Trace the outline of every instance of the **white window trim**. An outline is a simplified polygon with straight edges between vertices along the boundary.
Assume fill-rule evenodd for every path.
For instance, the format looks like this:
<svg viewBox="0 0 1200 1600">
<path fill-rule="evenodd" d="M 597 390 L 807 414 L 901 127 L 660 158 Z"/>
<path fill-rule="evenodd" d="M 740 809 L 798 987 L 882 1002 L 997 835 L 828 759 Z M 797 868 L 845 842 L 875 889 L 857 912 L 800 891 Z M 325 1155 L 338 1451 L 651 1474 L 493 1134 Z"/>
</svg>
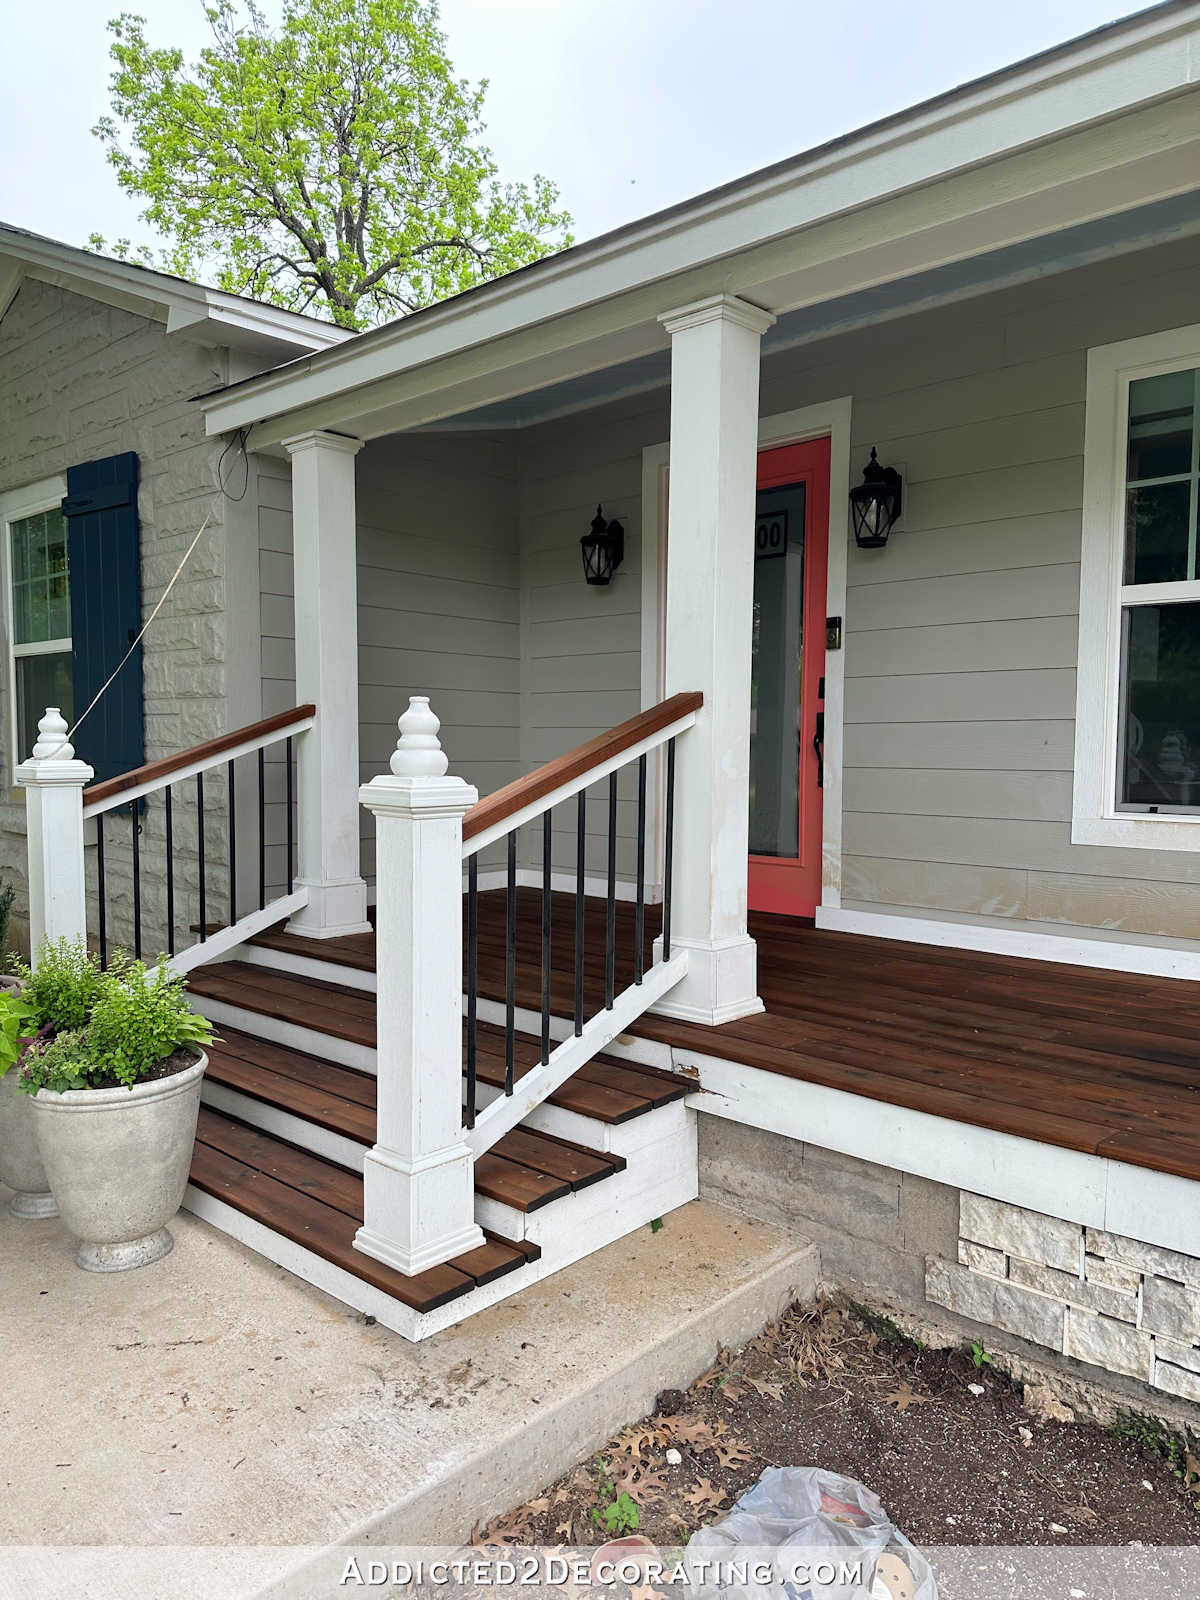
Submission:
<svg viewBox="0 0 1200 1600">
<path fill-rule="evenodd" d="M 1074 778 L 1071 840 L 1076 844 L 1200 852 L 1200 816 L 1117 811 L 1116 796 L 1122 596 L 1144 603 L 1200 598 L 1200 583 L 1145 585 L 1123 592 L 1125 471 L 1129 383 L 1139 378 L 1200 366 L 1200 324 L 1089 349 L 1087 371 Z"/>
<path fill-rule="evenodd" d="M 59 508 L 67 492 L 66 476 L 57 475 L 0 495 L 0 587 L 2 591 L 7 707 L 6 722 L 8 736 L 5 742 L 8 755 L 7 767 L 10 780 L 14 768 L 31 753 L 17 749 L 18 731 L 16 664 L 18 656 L 59 653 L 71 650 L 71 639 L 41 642 L 24 646 L 15 645 L 11 552 L 11 525 L 25 518 Z"/>
</svg>

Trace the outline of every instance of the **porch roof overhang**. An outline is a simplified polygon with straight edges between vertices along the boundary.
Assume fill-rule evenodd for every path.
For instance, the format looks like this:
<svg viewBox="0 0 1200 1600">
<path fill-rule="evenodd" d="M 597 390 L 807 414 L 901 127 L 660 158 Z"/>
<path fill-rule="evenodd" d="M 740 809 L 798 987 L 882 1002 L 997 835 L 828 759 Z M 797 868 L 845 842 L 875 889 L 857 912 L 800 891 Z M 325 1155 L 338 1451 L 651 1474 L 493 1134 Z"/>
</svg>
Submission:
<svg viewBox="0 0 1200 1600">
<path fill-rule="evenodd" d="M 153 269 L 86 250 L 0 222 L 0 317 L 4 314 L 25 278 L 41 281 L 165 324 L 167 333 L 237 350 L 258 366 L 277 364 L 314 351 L 328 350 L 352 337 L 347 331 L 317 319 Z"/>
<path fill-rule="evenodd" d="M 790 160 L 399 321 L 202 398 L 210 434 L 245 428 L 251 448 L 268 449 L 295 433 L 318 427 L 370 437 L 421 426 L 649 358 L 666 348 L 659 313 L 714 293 L 732 293 L 787 318 L 853 297 L 1182 197 L 1200 197 L 1200 0 L 1172 0 Z"/>
</svg>

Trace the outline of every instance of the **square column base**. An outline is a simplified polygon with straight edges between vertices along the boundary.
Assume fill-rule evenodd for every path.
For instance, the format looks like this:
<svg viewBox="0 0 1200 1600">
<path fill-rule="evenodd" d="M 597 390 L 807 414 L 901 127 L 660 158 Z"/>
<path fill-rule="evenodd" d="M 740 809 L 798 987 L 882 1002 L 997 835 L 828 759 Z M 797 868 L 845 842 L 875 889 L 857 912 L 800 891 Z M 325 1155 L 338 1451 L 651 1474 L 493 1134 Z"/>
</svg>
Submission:
<svg viewBox="0 0 1200 1600">
<path fill-rule="evenodd" d="M 453 1145 L 413 1163 L 396 1152 L 377 1146 L 364 1157 L 364 1223 L 353 1240 L 354 1248 L 410 1277 L 484 1244 L 484 1234 L 474 1219 L 473 1157 L 466 1145 Z"/>
<path fill-rule="evenodd" d="M 372 925 L 367 917 L 366 883 L 362 878 L 356 878 L 341 882 L 327 882 L 297 878 L 295 887 L 308 889 L 309 902 L 287 922 L 287 931 L 318 939 L 339 937 L 372 931 Z"/>
<path fill-rule="evenodd" d="M 755 940 L 747 934 L 723 943 L 672 936 L 672 953 L 687 951 L 688 969 L 685 977 L 651 1008 L 652 1013 L 714 1027 L 766 1009 L 757 993 L 757 949 Z M 654 957 L 657 962 L 662 956 L 662 937 L 654 942 Z"/>
</svg>

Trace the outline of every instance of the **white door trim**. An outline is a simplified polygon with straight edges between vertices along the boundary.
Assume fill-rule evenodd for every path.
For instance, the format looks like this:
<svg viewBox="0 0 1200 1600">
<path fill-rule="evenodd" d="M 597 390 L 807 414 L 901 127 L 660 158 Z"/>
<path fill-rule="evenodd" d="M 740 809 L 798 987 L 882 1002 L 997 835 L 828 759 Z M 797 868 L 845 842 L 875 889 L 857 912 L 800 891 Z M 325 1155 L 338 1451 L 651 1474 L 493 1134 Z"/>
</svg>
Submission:
<svg viewBox="0 0 1200 1600">
<path fill-rule="evenodd" d="M 830 438 L 829 554 L 825 613 L 846 618 L 849 514 L 851 396 L 843 396 L 759 419 L 759 450 L 826 436 Z M 645 447 L 642 453 L 641 688 L 643 710 L 661 701 L 664 678 L 664 625 L 667 481 L 670 446 L 664 443 Z M 835 908 L 841 905 L 844 688 L 844 631 L 842 649 L 826 655 L 825 736 L 823 811 L 823 857 L 821 907 Z M 653 796 L 653 883 L 661 884 L 661 792 L 656 783 Z"/>
</svg>

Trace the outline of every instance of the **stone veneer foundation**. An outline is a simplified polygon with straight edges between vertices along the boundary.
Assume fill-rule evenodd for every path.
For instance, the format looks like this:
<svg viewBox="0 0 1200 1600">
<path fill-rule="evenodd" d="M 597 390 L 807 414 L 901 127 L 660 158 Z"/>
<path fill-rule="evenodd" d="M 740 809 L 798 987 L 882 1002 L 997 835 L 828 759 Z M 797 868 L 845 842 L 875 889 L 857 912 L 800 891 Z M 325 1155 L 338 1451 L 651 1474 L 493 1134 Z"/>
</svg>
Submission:
<svg viewBox="0 0 1200 1600">
<path fill-rule="evenodd" d="M 961 1196 L 957 1264 L 932 1255 L 926 1262 L 926 1298 L 974 1321 L 990 1325 L 1076 1359 L 1145 1382 L 1173 1396 L 1200 1403 L 1200 1259 L 964 1192 Z"/>
<path fill-rule="evenodd" d="M 964 1338 L 988 1328 L 1053 1352 L 1062 1366 L 1068 1356 L 1111 1375 L 1113 1388 L 1135 1399 L 1134 1379 L 1163 1396 L 1200 1404 L 1200 1259 L 997 1201 L 717 1116 L 701 1116 L 699 1126 L 701 1192 L 705 1197 L 801 1234 L 819 1245 L 823 1281 L 910 1312 L 942 1307 L 971 1325 Z"/>
</svg>

